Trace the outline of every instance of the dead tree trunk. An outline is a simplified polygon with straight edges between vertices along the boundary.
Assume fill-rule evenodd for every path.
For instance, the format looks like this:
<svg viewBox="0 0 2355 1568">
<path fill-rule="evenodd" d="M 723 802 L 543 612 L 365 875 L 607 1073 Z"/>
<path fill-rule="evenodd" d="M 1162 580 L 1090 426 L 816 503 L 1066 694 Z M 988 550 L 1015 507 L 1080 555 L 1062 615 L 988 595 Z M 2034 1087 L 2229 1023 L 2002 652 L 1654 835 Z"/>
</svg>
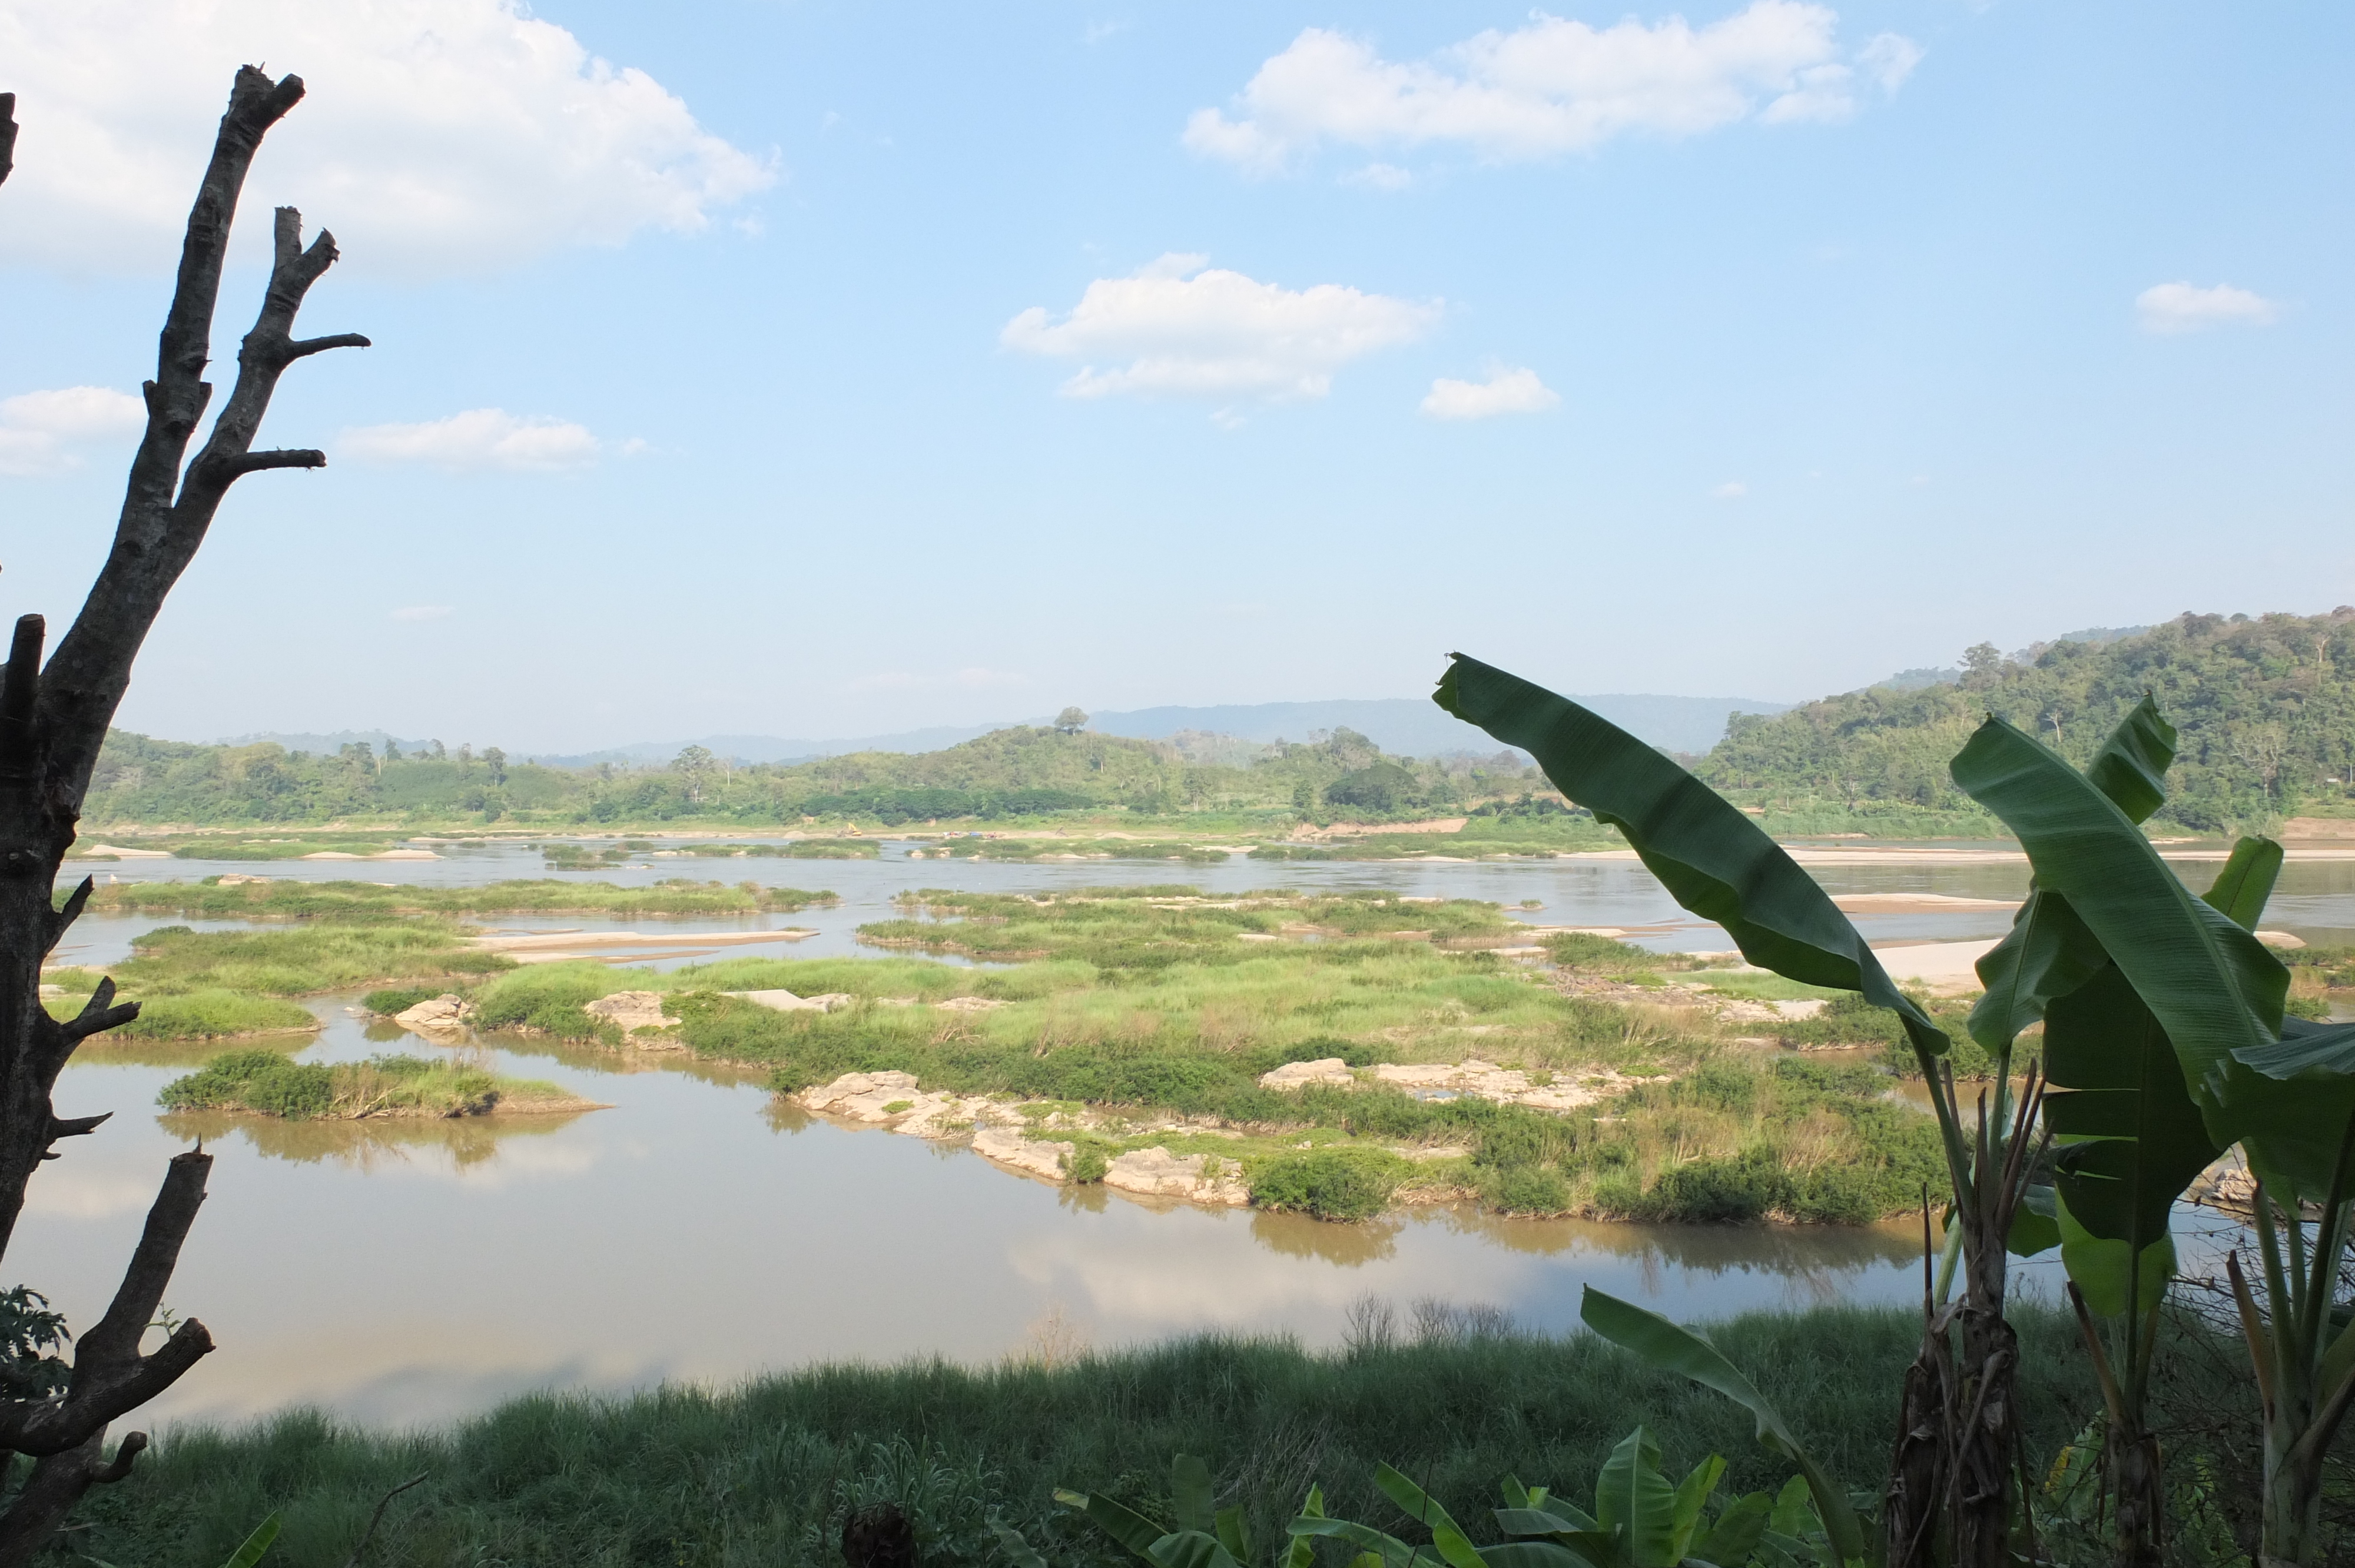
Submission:
<svg viewBox="0 0 2355 1568">
<path fill-rule="evenodd" d="M 4 1256 L 30 1178 L 60 1138 L 91 1132 L 104 1117 L 59 1118 L 50 1097 L 58 1076 L 80 1041 L 136 1017 L 136 1002 L 115 1004 L 112 981 L 103 980 L 75 1019 L 52 1020 L 39 998 L 40 968 L 92 890 L 86 879 L 59 909 L 52 892 L 102 744 L 146 633 L 234 481 L 260 469 L 322 467 L 320 451 L 251 450 L 279 376 L 294 360 L 331 347 L 368 345 L 356 334 L 297 341 L 291 329 L 307 290 L 337 258 L 332 237 L 323 231 L 306 250 L 293 208 L 276 211 L 274 261 L 258 322 L 241 344 L 236 384 L 195 459 L 186 455 L 214 390 L 203 378 L 226 248 L 246 173 L 265 132 L 304 96 L 302 80 L 240 69 L 188 223 L 155 378 L 143 387 L 148 415 L 110 555 L 72 627 L 43 666 L 44 620 L 34 614 L 18 620 L 0 683 L 0 1256 Z M 174 1160 L 113 1305 L 80 1340 L 70 1385 L 61 1397 L 0 1404 L 0 1451 L 37 1461 L 0 1520 L 0 1568 L 27 1562 L 91 1483 L 121 1478 L 145 1438 L 132 1433 L 105 1464 L 101 1454 L 108 1424 L 161 1393 L 213 1347 L 202 1323 L 187 1319 L 152 1354 L 139 1350 L 202 1200 L 210 1158 L 197 1151 Z M 13 95 L 0 95 L 0 177 L 5 177 L 16 139 Z"/>
</svg>

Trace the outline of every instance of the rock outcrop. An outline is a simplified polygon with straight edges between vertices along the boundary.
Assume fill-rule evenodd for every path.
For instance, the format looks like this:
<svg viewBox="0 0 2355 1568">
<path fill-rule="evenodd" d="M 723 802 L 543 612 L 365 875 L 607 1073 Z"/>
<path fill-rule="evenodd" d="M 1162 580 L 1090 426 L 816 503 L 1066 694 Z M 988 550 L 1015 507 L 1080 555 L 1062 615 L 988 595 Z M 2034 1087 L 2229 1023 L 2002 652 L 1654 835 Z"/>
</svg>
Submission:
<svg viewBox="0 0 2355 1568">
<path fill-rule="evenodd" d="M 975 1134 L 973 1148 L 978 1153 L 1002 1166 L 1059 1183 L 1065 1178 L 1065 1163 L 1075 1149 L 1073 1142 L 1028 1139 L 1018 1128 L 986 1128 Z"/>
<path fill-rule="evenodd" d="M 1297 1089 L 1312 1085 L 1327 1085 L 1345 1087 L 1353 1086 L 1357 1080 L 1346 1062 L 1339 1058 L 1324 1058 L 1312 1061 L 1286 1063 L 1259 1077 L 1258 1082 L 1262 1087 L 1282 1091 Z"/>
<path fill-rule="evenodd" d="M 1551 1083 L 1538 1086 L 1528 1071 L 1505 1068 L 1476 1058 L 1459 1064 L 1380 1065 L 1371 1069 L 1377 1080 L 1426 1097 L 1458 1095 L 1561 1112 L 1595 1104 L 1637 1081 L 1606 1069 L 1555 1076 Z"/>
<path fill-rule="evenodd" d="M 746 1000 L 761 1006 L 782 1012 L 813 1011 L 826 1012 L 855 1003 L 857 998 L 847 993 L 823 993 L 805 998 L 783 989 L 720 992 L 721 995 Z"/>
<path fill-rule="evenodd" d="M 623 991 L 584 1004 L 583 1011 L 593 1018 L 614 1024 L 625 1037 L 635 1036 L 640 1030 L 661 1031 L 677 1027 L 682 1020 L 663 1013 L 663 993 L 647 991 Z M 643 1039 L 633 1039 L 632 1044 L 646 1044 Z"/>
<path fill-rule="evenodd" d="M 464 1037 L 474 1009 L 453 992 L 419 1002 L 395 1015 L 392 1021 L 400 1026 L 431 1039 L 445 1043 Z"/>
<path fill-rule="evenodd" d="M 1233 1161 L 1203 1155 L 1176 1156 L 1161 1146 L 1123 1153 L 1110 1161 L 1103 1181 L 1106 1186 L 1144 1195 L 1176 1198 L 1194 1202 L 1245 1207 L 1250 1202 L 1250 1192 L 1241 1179 L 1240 1167 Z"/>
</svg>

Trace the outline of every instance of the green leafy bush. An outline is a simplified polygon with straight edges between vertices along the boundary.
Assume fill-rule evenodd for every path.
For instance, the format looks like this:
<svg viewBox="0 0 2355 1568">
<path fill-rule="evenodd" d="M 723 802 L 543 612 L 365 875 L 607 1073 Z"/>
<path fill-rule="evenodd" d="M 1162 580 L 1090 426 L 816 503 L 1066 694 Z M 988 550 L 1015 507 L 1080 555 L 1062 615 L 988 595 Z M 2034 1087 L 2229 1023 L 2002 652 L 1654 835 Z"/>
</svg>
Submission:
<svg viewBox="0 0 2355 1568">
<path fill-rule="evenodd" d="M 201 1070 L 168 1084 L 159 1095 L 159 1103 L 168 1110 L 186 1110 L 236 1107 L 296 1120 L 322 1114 L 333 1106 L 336 1075 L 326 1065 L 295 1063 L 280 1054 L 264 1050 L 247 1050 L 217 1056 Z"/>
<path fill-rule="evenodd" d="M 1264 1207 L 1302 1212 L 1327 1220 L 1359 1221 L 1380 1215 L 1412 1169 L 1412 1161 L 1379 1149 L 1327 1147 L 1272 1156 L 1250 1162 L 1245 1176 L 1255 1202 Z"/>
</svg>

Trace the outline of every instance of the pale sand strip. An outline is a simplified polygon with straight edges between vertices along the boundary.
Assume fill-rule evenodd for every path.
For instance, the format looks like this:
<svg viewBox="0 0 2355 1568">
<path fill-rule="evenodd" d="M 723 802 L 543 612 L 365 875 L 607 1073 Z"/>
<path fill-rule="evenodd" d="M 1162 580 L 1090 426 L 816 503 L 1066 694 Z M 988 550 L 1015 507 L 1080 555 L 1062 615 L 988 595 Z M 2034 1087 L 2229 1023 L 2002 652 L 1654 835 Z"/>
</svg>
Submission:
<svg viewBox="0 0 2355 1568">
<path fill-rule="evenodd" d="M 559 949 L 570 951 L 597 948 L 702 948 L 803 940 L 817 933 L 803 927 L 767 931 L 653 934 L 625 931 L 596 932 L 547 932 L 515 935 L 493 935 L 468 938 L 469 946 L 497 952 L 517 953 Z"/>
</svg>

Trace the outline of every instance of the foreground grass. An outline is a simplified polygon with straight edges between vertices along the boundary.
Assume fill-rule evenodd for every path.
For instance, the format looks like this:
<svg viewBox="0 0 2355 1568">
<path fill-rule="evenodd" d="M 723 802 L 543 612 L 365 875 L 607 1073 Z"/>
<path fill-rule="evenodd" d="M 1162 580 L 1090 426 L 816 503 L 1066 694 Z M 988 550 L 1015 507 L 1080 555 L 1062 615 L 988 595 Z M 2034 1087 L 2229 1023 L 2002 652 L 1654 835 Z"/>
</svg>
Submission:
<svg viewBox="0 0 2355 1568">
<path fill-rule="evenodd" d="M 369 921 L 421 915 L 566 914 L 632 917 L 646 916 L 716 916 L 792 911 L 836 901 L 833 893 L 674 877 L 644 887 L 554 879 L 513 879 L 470 886 L 388 885 L 361 881 L 249 880 L 227 883 L 210 876 L 197 882 L 123 882 L 95 888 L 89 906 L 92 912 L 167 914 L 197 918 Z"/>
<path fill-rule="evenodd" d="M 909 1509 L 926 1565 L 1003 1563 L 986 1523 L 993 1515 L 1020 1531 L 1057 1565 L 1124 1563 L 1110 1541 L 1050 1502 L 1055 1486 L 1105 1493 L 1166 1520 L 1169 1457 L 1187 1451 L 1208 1460 L 1222 1504 L 1241 1504 L 1259 1540 L 1278 1536 L 1309 1483 L 1324 1486 L 1329 1511 L 1410 1533 L 1371 1484 L 1375 1464 L 1387 1460 L 1423 1484 L 1483 1542 L 1505 1473 L 1586 1499 L 1604 1456 L 1640 1420 L 1657 1434 L 1676 1473 L 1714 1451 L 1727 1459 L 1730 1493 L 1778 1487 L 1790 1472 L 1755 1444 L 1748 1418 L 1732 1404 L 1582 1333 L 1562 1340 L 1443 1331 L 1428 1341 L 1315 1355 L 1284 1342 L 1199 1339 L 1081 1358 L 1073 1364 L 825 1366 L 723 1390 L 669 1389 L 625 1399 L 532 1396 L 442 1431 L 382 1436 L 296 1412 L 239 1432 L 169 1431 L 128 1482 L 91 1494 L 80 1551 L 109 1562 L 214 1568 L 266 1512 L 286 1520 L 271 1561 L 283 1568 L 340 1568 L 382 1493 L 421 1471 L 426 1481 L 394 1504 L 369 1557 L 371 1564 L 801 1564 L 839 1568 L 833 1543 L 847 1509 L 888 1498 Z M 1899 1378 L 1918 1346 L 1918 1314 L 1837 1308 L 1732 1319 L 1712 1334 L 1851 1488 L 1877 1489 L 1886 1465 Z M 2027 1462 L 2038 1475 L 2095 1405 L 2073 1327 L 2057 1313 L 2014 1309 L 2022 1344 Z"/>
</svg>

